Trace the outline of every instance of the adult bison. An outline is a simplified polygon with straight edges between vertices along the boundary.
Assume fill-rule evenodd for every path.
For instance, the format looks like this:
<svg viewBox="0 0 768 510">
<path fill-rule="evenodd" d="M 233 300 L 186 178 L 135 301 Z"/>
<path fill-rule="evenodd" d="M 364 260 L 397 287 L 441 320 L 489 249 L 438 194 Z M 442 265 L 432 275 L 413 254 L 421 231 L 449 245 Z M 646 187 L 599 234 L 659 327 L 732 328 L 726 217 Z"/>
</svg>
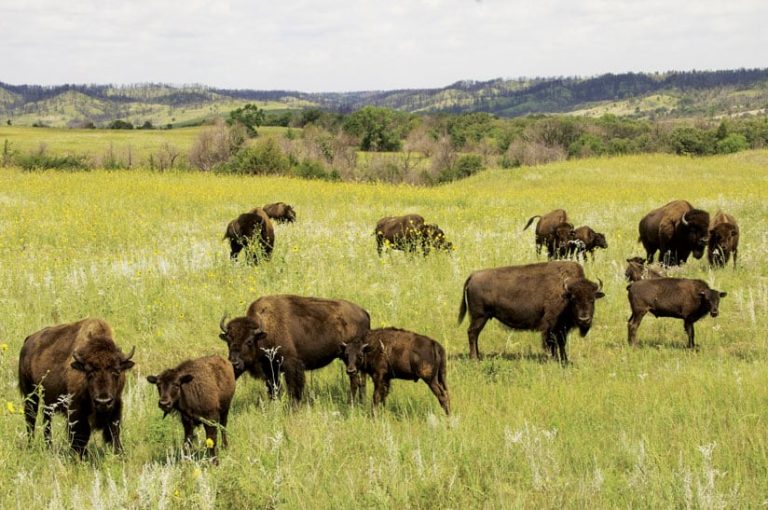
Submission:
<svg viewBox="0 0 768 510">
<path fill-rule="evenodd" d="M 415 214 L 410 215 L 386 217 L 379 220 L 376 225 L 374 233 L 377 245 L 377 252 L 380 256 L 385 246 L 394 249 L 413 253 L 421 249 L 425 256 L 432 248 L 444 251 L 449 251 L 453 249 L 452 243 L 448 241 L 442 229 L 437 224 L 427 224 L 422 216 Z"/>
<path fill-rule="evenodd" d="M 590 226 L 581 226 L 573 229 L 573 237 L 575 238 L 569 245 L 569 257 L 573 256 L 578 260 L 580 256 L 586 261 L 586 255 L 590 254 L 594 262 L 594 250 L 598 248 L 607 249 L 608 245 L 604 235 L 595 231 Z"/>
<path fill-rule="evenodd" d="M 370 329 L 370 317 L 367 311 L 352 302 L 291 295 L 271 295 L 259 298 L 250 305 L 245 316 L 232 319 L 227 324 L 222 317 L 220 338 L 228 343 L 229 359 L 233 366 L 237 378 L 247 370 L 253 377 L 265 379 L 268 391 L 272 397 L 276 396 L 280 374 L 284 372 L 287 389 L 295 402 L 301 399 L 305 380 L 304 371 L 322 368 L 335 359 L 342 359 L 344 344 L 349 343 L 362 336 Z M 350 375 L 352 399 L 365 382 L 359 375 Z"/>
<path fill-rule="evenodd" d="M 653 262 L 655 252 L 659 250 L 659 261 L 667 265 L 677 265 L 686 262 L 691 252 L 696 259 L 702 258 L 706 246 L 710 220 L 708 212 L 694 208 L 689 202 L 678 199 L 648 213 L 639 223 L 639 240 L 643 245 L 647 253 L 647 259 L 649 263 Z"/>
<path fill-rule="evenodd" d="M 251 249 L 252 253 L 248 253 L 250 260 L 257 263 L 262 259 L 269 260 L 274 247 L 275 239 L 274 229 L 271 221 L 263 209 L 256 208 L 246 213 L 242 214 L 228 224 L 223 238 L 229 240 L 231 249 L 230 258 L 235 260 L 241 251 L 252 243 L 256 243 L 256 250 Z"/>
<path fill-rule="evenodd" d="M 563 222 L 556 226 L 548 236 L 545 241 L 547 248 L 548 259 L 563 259 L 568 257 L 573 247 L 579 245 L 579 241 L 576 239 L 573 225 L 567 222 Z"/>
<path fill-rule="evenodd" d="M 539 218 L 538 222 L 535 229 L 535 243 L 537 256 L 540 254 L 542 246 L 546 246 L 551 253 L 549 241 L 558 226 L 564 223 L 568 223 L 567 212 L 563 209 L 556 209 L 544 215 L 536 215 L 529 218 L 523 230 L 526 230 L 532 224 L 534 219 Z"/>
<path fill-rule="evenodd" d="M 268 204 L 263 207 L 264 212 L 273 220 L 280 223 L 293 223 L 296 219 L 296 214 L 292 206 L 283 202 L 278 202 L 276 203 Z"/>
<path fill-rule="evenodd" d="M 51 443 L 51 420 L 54 412 L 62 412 L 67 418 L 69 437 L 72 449 L 82 458 L 93 429 L 102 430 L 104 441 L 111 444 L 116 452 L 122 452 L 120 436 L 122 405 L 121 397 L 125 381 L 125 372 L 135 364 L 131 360 L 134 350 L 126 357 L 115 344 L 110 326 L 103 320 L 90 318 L 73 323 L 47 327 L 28 336 L 23 343 L 19 360 L 19 388 L 25 399 L 25 414 L 29 439 L 33 437 L 38 409 L 41 397 L 43 401 L 44 436 L 47 443 Z"/>
<path fill-rule="evenodd" d="M 627 287 L 629 301 L 632 312 L 628 322 L 628 341 L 630 345 L 637 345 L 637 330 L 644 316 L 649 312 L 656 317 L 667 317 L 684 319 L 684 328 L 688 337 L 688 348 L 695 348 L 694 337 L 694 323 L 709 313 L 713 317 L 717 317 L 719 313 L 719 303 L 721 298 L 727 296 L 727 292 L 721 292 L 710 288 L 705 281 L 683 278 L 660 278 L 636 281 Z"/>
<path fill-rule="evenodd" d="M 558 350 L 561 363 L 567 363 L 566 342 L 569 331 L 577 326 L 582 336 L 587 334 L 592 324 L 595 300 L 603 297 L 602 286 L 585 279 L 583 268 L 577 263 L 569 261 L 552 261 L 552 262 L 479 270 L 470 274 L 465 283 L 458 318 L 459 325 L 468 310 L 470 317 L 468 332 L 470 358 L 479 359 L 478 338 L 488 319 L 495 318 L 512 329 L 541 331 L 543 348 L 550 351 L 553 357 L 557 357 Z"/>
<path fill-rule="evenodd" d="M 712 219 L 709 229 L 708 252 L 708 260 L 710 265 L 714 267 L 724 267 L 728 262 L 731 255 L 733 255 L 733 264 L 735 269 L 738 254 L 739 234 L 740 233 L 738 224 L 733 216 L 719 210 Z"/>
</svg>

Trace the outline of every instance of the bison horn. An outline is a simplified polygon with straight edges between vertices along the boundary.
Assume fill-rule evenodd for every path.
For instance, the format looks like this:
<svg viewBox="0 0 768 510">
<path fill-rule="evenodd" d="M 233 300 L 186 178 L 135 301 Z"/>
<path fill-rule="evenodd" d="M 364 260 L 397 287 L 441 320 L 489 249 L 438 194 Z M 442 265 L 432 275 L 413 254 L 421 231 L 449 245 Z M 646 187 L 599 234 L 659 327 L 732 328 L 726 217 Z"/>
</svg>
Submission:
<svg viewBox="0 0 768 510">
<path fill-rule="evenodd" d="M 686 214 L 688 213 L 684 213 L 681 219 L 683 225 L 688 226 L 689 224 L 689 223 L 686 219 Z"/>
<path fill-rule="evenodd" d="M 598 280 L 598 285 L 597 292 L 600 292 L 602 290 L 603 286 L 603 282 L 599 277 Z"/>
<path fill-rule="evenodd" d="M 569 277 L 566 277 L 563 281 L 564 289 L 567 293 L 569 291 L 568 284 Z"/>
<path fill-rule="evenodd" d="M 223 333 L 227 333 L 227 331 L 225 328 L 225 324 L 227 317 L 227 313 L 225 312 L 220 322 L 220 328 Z"/>
<path fill-rule="evenodd" d="M 85 363 L 84 361 L 76 350 L 74 350 L 72 354 L 73 359 L 78 362 L 82 364 L 86 364 Z"/>
<path fill-rule="evenodd" d="M 127 361 L 131 359 L 134 355 L 135 351 L 135 346 L 133 346 L 129 354 L 125 357 L 125 361 Z"/>
</svg>

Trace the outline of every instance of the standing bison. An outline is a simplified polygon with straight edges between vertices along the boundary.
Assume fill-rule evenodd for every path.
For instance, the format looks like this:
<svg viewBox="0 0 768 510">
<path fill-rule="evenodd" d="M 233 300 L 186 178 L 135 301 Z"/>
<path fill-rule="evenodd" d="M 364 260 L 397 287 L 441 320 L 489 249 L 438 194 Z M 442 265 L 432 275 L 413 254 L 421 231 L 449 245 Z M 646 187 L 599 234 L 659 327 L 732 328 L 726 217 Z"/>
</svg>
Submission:
<svg viewBox="0 0 768 510">
<path fill-rule="evenodd" d="M 44 437 L 47 443 L 51 443 L 51 420 L 54 412 L 59 411 L 67 416 L 68 430 L 72 449 L 82 458 L 89 440 L 92 429 L 102 430 L 104 441 L 112 446 L 117 453 L 122 451 L 120 436 L 122 405 L 121 397 L 125 382 L 125 372 L 135 364 L 131 360 L 134 350 L 126 357 L 115 344 L 111 328 L 105 321 L 98 319 L 85 319 L 78 322 L 48 327 L 32 334 L 25 339 L 19 357 L 19 388 L 25 399 L 25 414 L 29 438 L 33 438 L 38 408 L 41 397 L 43 402 Z"/>
<path fill-rule="evenodd" d="M 371 376 L 374 383 L 373 407 L 383 404 L 389 392 L 391 379 L 399 379 L 417 381 L 421 379 L 426 383 L 437 398 L 446 414 L 450 415 L 450 404 L 446 380 L 446 356 L 444 348 L 436 341 L 428 337 L 397 328 L 384 328 L 369 331 L 365 336 L 346 345 L 344 349 L 348 373 L 352 376 L 361 371 Z"/>
<path fill-rule="evenodd" d="M 236 378 L 247 370 L 252 376 L 266 379 L 268 392 L 274 397 L 279 386 L 280 373 L 284 373 L 287 388 L 294 401 L 300 401 L 305 381 L 304 371 L 322 368 L 335 359 L 342 359 L 344 345 L 362 337 L 370 328 L 369 313 L 359 306 L 348 301 L 289 295 L 272 295 L 259 298 L 249 306 L 246 316 L 235 318 L 227 323 L 222 318 L 220 338 L 228 343 L 229 359 L 233 366 Z M 356 375 L 350 375 L 352 399 L 365 381 Z"/>
<path fill-rule="evenodd" d="M 235 260 L 240 252 L 245 248 L 250 247 L 248 255 L 248 259 L 257 263 L 262 259 L 270 260 L 274 246 L 275 238 L 273 225 L 264 210 L 260 208 L 255 208 L 249 212 L 242 214 L 236 219 L 231 221 L 227 226 L 224 238 L 229 240 L 231 248 L 230 259 Z M 254 247 L 249 246 L 253 243 L 256 243 Z"/>
<path fill-rule="evenodd" d="M 176 367 L 165 370 L 157 376 L 151 375 L 147 377 L 148 382 L 157 386 L 159 397 L 158 405 L 164 411 L 164 417 L 171 412 L 178 412 L 183 426 L 186 446 L 191 448 L 195 426 L 202 424 L 207 437 L 206 446 L 214 459 L 216 458 L 217 428 L 221 427 L 222 445 L 228 447 L 226 429 L 229 409 L 235 390 L 235 378 L 232 364 L 218 356 L 209 356 L 182 362 Z"/>
<path fill-rule="evenodd" d="M 264 212 L 273 220 L 279 223 L 293 223 L 296 219 L 296 214 L 292 206 L 282 202 L 278 202 L 276 203 L 268 204 L 263 207 Z"/>
<path fill-rule="evenodd" d="M 719 210 L 713 218 L 709 228 L 708 257 L 709 264 L 714 267 L 723 267 L 728 263 L 731 253 L 733 256 L 733 266 L 736 267 L 739 239 L 739 227 L 734 217 Z"/>
<path fill-rule="evenodd" d="M 422 216 L 415 214 L 400 216 L 386 217 L 379 220 L 376 225 L 374 233 L 377 245 L 377 252 L 380 256 L 385 246 L 394 249 L 414 253 L 420 249 L 425 256 L 433 249 L 445 251 L 451 251 L 453 247 L 452 243 L 447 240 L 442 229 L 437 224 L 426 224 Z"/>
<path fill-rule="evenodd" d="M 554 261 L 552 262 L 487 269 L 473 272 L 465 282 L 458 318 L 459 325 L 468 310 L 470 317 L 468 332 L 470 358 L 479 359 L 478 338 L 488 319 L 495 318 L 511 329 L 541 331 L 543 348 L 550 351 L 553 357 L 557 357 L 558 350 L 561 363 L 567 363 L 566 342 L 569 331 L 577 326 L 582 336 L 587 334 L 592 324 L 595 300 L 604 297 L 601 286 L 585 279 L 583 268 L 577 263 L 569 261 Z"/>
<path fill-rule="evenodd" d="M 625 272 L 625 276 L 629 282 L 632 282 L 644 279 L 663 278 L 663 274 L 658 270 L 649 266 L 643 257 L 633 257 L 626 259 L 627 267 Z"/>
<path fill-rule="evenodd" d="M 551 239 L 557 228 L 563 224 L 568 224 L 567 212 L 563 209 L 556 209 L 544 215 L 536 215 L 529 218 L 523 230 L 529 228 L 535 218 L 540 218 L 535 229 L 535 243 L 537 256 L 540 254 L 542 246 L 546 246 L 548 250 L 550 259 L 552 258 L 555 244 Z"/>
<path fill-rule="evenodd" d="M 604 234 L 596 232 L 588 226 L 581 226 L 573 230 L 574 240 L 570 243 L 569 257 L 573 256 L 578 261 L 580 255 L 586 263 L 586 255 L 590 254 L 594 263 L 594 251 L 596 248 L 607 249 L 608 245 L 606 240 Z"/>
<path fill-rule="evenodd" d="M 707 241 L 710 219 L 706 211 L 695 209 L 688 201 L 678 200 L 669 203 L 648 213 L 639 223 L 639 240 L 643 245 L 647 253 L 647 261 L 651 263 L 657 250 L 660 252 L 658 260 L 666 265 L 677 265 L 686 262 L 691 252 L 696 259 L 702 258 Z"/>
<path fill-rule="evenodd" d="M 649 312 L 656 317 L 667 317 L 684 319 L 684 328 L 688 337 L 688 348 L 695 348 L 694 337 L 694 323 L 700 319 L 708 313 L 713 317 L 717 317 L 719 313 L 719 302 L 721 298 L 727 296 L 727 292 L 721 292 L 710 288 L 704 281 L 684 278 L 660 278 L 636 281 L 627 287 L 629 301 L 632 312 L 628 322 L 628 341 L 630 345 L 637 345 L 637 330 L 644 316 Z"/>
</svg>

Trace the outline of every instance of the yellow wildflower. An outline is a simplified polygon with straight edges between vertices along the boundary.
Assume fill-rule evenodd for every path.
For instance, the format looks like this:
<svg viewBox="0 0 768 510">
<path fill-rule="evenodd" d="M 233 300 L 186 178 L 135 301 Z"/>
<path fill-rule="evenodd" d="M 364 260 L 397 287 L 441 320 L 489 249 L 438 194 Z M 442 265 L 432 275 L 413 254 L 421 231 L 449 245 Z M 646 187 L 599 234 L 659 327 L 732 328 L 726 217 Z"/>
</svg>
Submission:
<svg viewBox="0 0 768 510">
<path fill-rule="evenodd" d="M 199 479 L 202 475 L 202 472 L 200 468 L 199 467 L 194 469 L 192 474 L 195 479 Z"/>
<path fill-rule="evenodd" d="M 7 352 L 9 347 L 7 343 L 4 343 L 0 344 L 0 350 L 2 350 L 2 352 Z"/>
<path fill-rule="evenodd" d="M 15 407 L 13 403 L 14 402 L 8 401 L 6 404 L 6 408 L 9 413 L 11 414 L 15 413 Z"/>
<path fill-rule="evenodd" d="M 205 443 L 207 448 L 213 448 L 215 443 L 214 443 L 213 439 L 209 438 L 207 438 Z"/>
</svg>

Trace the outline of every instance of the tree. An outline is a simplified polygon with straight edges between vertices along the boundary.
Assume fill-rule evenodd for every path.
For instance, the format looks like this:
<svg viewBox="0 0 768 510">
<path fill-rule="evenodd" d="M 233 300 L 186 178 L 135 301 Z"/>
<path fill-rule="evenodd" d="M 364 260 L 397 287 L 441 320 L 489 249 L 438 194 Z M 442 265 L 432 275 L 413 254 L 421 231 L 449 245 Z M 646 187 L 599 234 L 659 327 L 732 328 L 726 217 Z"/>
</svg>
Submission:
<svg viewBox="0 0 768 510">
<path fill-rule="evenodd" d="M 244 126 L 249 136 L 254 137 L 258 135 L 256 129 L 264 123 L 265 117 L 265 112 L 253 104 L 249 103 L 244 106 L 231 111 L 227 120 L 227 124 L 231 126 L 238 123 Z"/>
<path fill-rule="evenodd" d="M 407 122 L 407 115 L 384 108 L 367 106 L 347 116 L 343 128 L 346 132 L 360 138 L 360 148 L 364 151 L 398 151 L 400 147 L 402 134 L 405 130 Z"/>
<path fill-rule="evenodd" d="M 132 123 L 118 119 L 113 121 L 108 125 L 108 129 L 134 129 L 134 127 Z"/>
</svg>

